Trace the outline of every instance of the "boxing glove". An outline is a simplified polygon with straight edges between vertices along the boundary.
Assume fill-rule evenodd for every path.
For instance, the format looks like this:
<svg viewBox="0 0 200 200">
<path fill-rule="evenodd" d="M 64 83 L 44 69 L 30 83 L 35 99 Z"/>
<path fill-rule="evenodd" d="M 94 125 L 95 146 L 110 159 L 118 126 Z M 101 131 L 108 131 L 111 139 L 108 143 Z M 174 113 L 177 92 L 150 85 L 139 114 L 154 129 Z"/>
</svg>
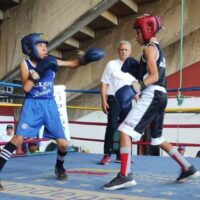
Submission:
<svg viewBox="0 0 200 200">
<path fill-rule="evenodd" d="M 140 66 L 138 61 L 132 57 L 128 57 L 123 64 L 121 70 L 123 72 L 127 72 L 131 74 L 133 76 L 137 78 L 138 78 L 137 75 L 138 77 L 139 68 Z"/>
<path fill-rule="evenodd" d="M 133 86 L 125 85 L 124 86 L 117 90 L 115 94 L 115 98 L 116 98 L 119 104 L 122 111 L 124 111 L 130 108 L 131 103 L 132 105 L 132 100 L 135 95 L 136 95 L 136 91 L 131 87 Z"/>
<path fill-rule="evenodd" d="M 104 51 L 100 48 L 91 48 L 89 49 L 88 49 L 84 55 L 79 58 L 79 60 L 81 65 L 85 65 L 92 62 L 97 61 L 103 58 L 104 56 Z"/>
<path fill-rule="evenodd" d="M 47 70 L 51 69 L 52 71 L 57 72 L 58 68 L 58 64 L 56 59 L 52 56 L 46 56 L 45 58 L 38 62 L 38 64 L 37 64 L 35 69 L 30 71 L 29 79 L 35 83 L 37 83 L 41 77 L 43 77 Z"/>
</svg>

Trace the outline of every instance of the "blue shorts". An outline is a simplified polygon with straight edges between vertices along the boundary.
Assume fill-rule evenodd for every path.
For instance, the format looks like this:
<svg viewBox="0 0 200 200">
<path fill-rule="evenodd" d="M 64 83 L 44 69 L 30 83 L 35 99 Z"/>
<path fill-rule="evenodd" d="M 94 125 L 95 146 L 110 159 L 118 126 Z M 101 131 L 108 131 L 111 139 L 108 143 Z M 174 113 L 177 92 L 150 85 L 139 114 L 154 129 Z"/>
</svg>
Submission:
<svg viewBox="0 0 200 200">
<path fill-rule="evenodd" d="M 42 125 L 44 125 L 45 129 L 44 130 L 43 138 L 62 139 L 66 139 L 63 127 L 61 121 L 56 103 L 54 99 L 36 99 L 26 98 L 21 111 L 19 120 L 16 131 L 16 135 L 20 135 L 24 137 L 30 137 L 34 138 L 37 136 Z"/>
</svg>

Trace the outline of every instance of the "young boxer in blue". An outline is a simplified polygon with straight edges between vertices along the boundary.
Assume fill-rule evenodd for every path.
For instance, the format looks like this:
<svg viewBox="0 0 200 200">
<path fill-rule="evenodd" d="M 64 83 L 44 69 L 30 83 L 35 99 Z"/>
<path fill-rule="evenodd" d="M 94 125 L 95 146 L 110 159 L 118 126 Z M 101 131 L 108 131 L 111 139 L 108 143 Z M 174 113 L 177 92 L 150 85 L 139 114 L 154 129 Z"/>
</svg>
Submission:
<svg viewBox="0 0 200 200">
<path fill-rule="evenodd" d="M 9 143 L 2 150 L 0 154 L 0 171 L 1 171 L 6 162 L 11 156 L 14 151 L 22 144 L 24 138 L 27 137 L 35 138 L 37 135 L 42 125 L 44 125 L 44 137 L 48 138 L 55 139 L 58 145 L 57 158 L 55 166 L 55 173 L 59 180 L 65 180 L 67 177 L 64 167 L 64 158 L 67 153 L 67 143 L 57 107 L 53 94 L 53 88 L 55 76 L 59 66 L 73 68 L 90 63 L 91 62 L 99 60 L 104 56 L 104 52 L 98 48 L 90 48 L 81 58 L 70 61 L 59 60 L 53 57 L 48 55 L 47 44 L 48 46 L 48 41 L 45 35 L 40 33 L 33 33 L 22 38 L 21 42 L 22 46 L 22 50 L 24 54 L 28 55 L 29 59 L 21 61 L 20 67 L 22 86 L 26 96 L 22 108 L 15 134 Z"/>
</svg>

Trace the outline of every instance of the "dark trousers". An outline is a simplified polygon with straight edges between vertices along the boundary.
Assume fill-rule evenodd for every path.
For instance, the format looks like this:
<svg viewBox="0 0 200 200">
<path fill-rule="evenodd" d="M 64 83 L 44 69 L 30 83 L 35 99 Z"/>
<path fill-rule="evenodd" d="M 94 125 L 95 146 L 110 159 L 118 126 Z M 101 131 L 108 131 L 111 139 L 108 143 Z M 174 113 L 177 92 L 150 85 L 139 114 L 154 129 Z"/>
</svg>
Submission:
<svg viewBox="0 0 200 200">
<path fill-rule="evenodd" d="M 118 127 L 119 123 L 121 123 L 125 118 L 130 110 L 131 110 L 132 106 L 127 110 L 125 111 L 121 111 L 120 106 L 118 102 L 113 95 L 109 95 L 107 101 L 107 102 L 109 106 L 107 118 L 107 124 L 105 136 L 104 145 L 104 154 L 111 154 L 113 151 L 113 138 L 114 134 Z M 119 154 L 119 149 L 114 151 L 116 152 L 114 153 Z"/>
<path fill-rule="evenodd" d="M 105 136 L 104 145 L 104 154 L 111 154 L 113 150 L 113 138 L 114 134 L 118 127 L 118 122 L 120 110 L 119 104 L 118 103 L 114 97 L 114 96 L 109 95 L 107 101 L 107 102 L 109 106 L 107 118 L 107 124 Z"/>
</svg>

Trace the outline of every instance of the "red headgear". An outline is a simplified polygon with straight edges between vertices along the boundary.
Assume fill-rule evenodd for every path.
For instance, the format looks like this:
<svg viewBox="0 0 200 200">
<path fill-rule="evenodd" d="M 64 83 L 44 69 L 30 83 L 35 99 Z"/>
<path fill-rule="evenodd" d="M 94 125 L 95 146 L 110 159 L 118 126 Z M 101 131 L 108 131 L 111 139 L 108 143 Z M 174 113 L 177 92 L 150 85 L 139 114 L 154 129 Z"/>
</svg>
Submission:
<svg viewBox="0 0 200 200">
<path fill-rule="evenodd" d="M 155 35 L 162 27 L 162 23 L 161 18 L 157 16 L 149 15 L 148 16 L 147 14 L 137 18 L 134 23 L 134 27 L 135 29 L 139 29 L 141 30 L 144 42 L 150 42 L 148 41 L 152 38 L 151 37 L 155 36 Z M 148 30 L 148 27 L 152 28 L 151 29 L 151 31 Z"/>
</svg>

